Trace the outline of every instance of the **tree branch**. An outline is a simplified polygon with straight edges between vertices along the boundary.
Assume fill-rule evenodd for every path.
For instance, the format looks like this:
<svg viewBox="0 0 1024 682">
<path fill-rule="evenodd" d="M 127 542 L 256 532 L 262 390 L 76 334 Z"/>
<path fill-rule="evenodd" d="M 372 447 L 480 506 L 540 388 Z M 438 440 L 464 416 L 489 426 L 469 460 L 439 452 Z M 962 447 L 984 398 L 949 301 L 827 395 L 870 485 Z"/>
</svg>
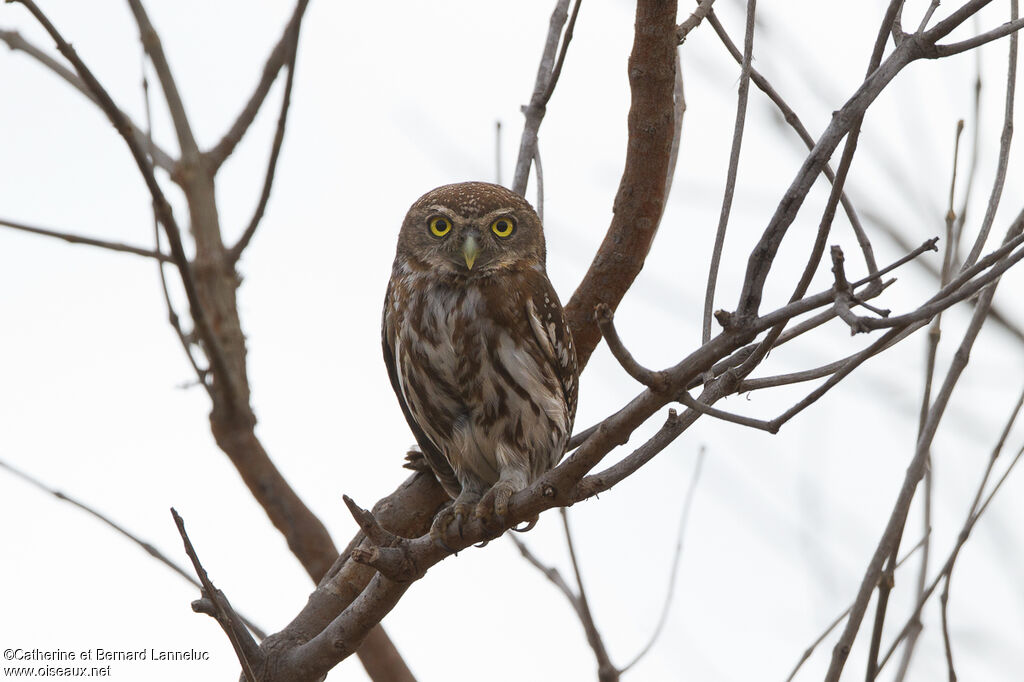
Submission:
<svg viewBox="0 0 1024 682">
<path fill-rule="evenodd" d="M 673 124 L 676 40 L 676 1 L 658 2 L 641 0 L 637 5 L 635 38 L 629 64 L 631 104 L 628 120 L 629 137 L 625 166 L 613 207 L 614 215 L 603 242 L 584 278 L 566 306 L 566 317 L 572 329 L 579 363 L 583 368 L 600 339 L 600 332 L 592 313 L 598 303 L 604 303 L 614 310 L 642 268 L 662 216 L 673 135 Z"/>
<path fill-rule="evenodd" d="M 206 603 L 193 604 L 194 610 L 208 614 L 215 618 L 230 640 L 241 666 L 247 682 L 257 682 L 252 663 L 262 659 L 262 655 L 257 644 L 252 638 L 222 592 L 214 587 L 200 561 L 186 532 L 183 520 L 173 507 L 171 513 L 187 553 L 202 584 L 202 593 Z"/>
<path fill-rule="evenodd" d="M 198 148 L 182 100 L 158 35 L 150 20 L 141 0 L 127 0 L 138 26 L 143 46 L 152 63 L 163 92 L 176 133 L 183 161 L 188 161 L 198 156 Z"/>
<path fill-rule="evenodd" d="M 146 249 L 121 243 L 81 236 L 65 232 L 32 226 L 22 223 L 0 218 L 0 226 L 39 235 L 57 238 L 70 243 L 88 245 L 119 252 L 130 253 L 154 259 L 161 262 L 173 262 L 171 256 L 156 250 Z"/>
<path fill-rule="evenodd" d="M 279 154 L 282 146 L 291 99 L 298 45 L 300 23 L 296 21 L 294 31 L 285 34 L 290 37 L 287 65 L 288 72 L 281 107 L 261 195 L 254 213 L 246 229 L 236 244 L 225 255 L 229 262 L 235 263 L 251 240 L 264 214 L 270 195 L 276 170 Z"/>
<path fill-rule="evenodd" d="M 568 14 L 569 0 L 557 0 L 549 22 L 549 29 L 538 70 L 530 103 L 523 107 L 525 122 L 513 178 L 512 190 L 518 194 L 525 196 L 530 167 L 537 144 L 537 135 L 557 79 L 555 72 L 555 55 Z M 577 0 L 573 13 L 573 18 L 563 43 L 563 47 L 558 66 L 559 74 L 571 36 L 571 29 L 574 24 L 581 0 Z"/>
<path fill-rule="evenodd" d="M 309 0 L 298 0 L 292 15 L 279 40 L 269 55 L 265 63 L 261 78 L 254 92 L 232 126 L 217 144 L 203 155 L 212 173 L 216 171 L 230 155 L 248 130 L 262 106 L 271 87 L 281 69 L 290 58 L 290 46 L 293 34 L 297 38 L 303 17 Z"/>
<path fill-rule="evenodd" d="M 702 343 L 707 343 L 711 336 L 712 317 L 714 298 L 725 237 L 734 194 L 744 127 L 749 89 L 755 22 L 756 0 L 747 1 L 744 47 L 737 101 L 737 105 L 733 136 L 729 159 L 726 182 L 714 244 L 711 256 L 705 294 L 702 324 Z"/>
<path fill-rule="evenodd" d="M 65 81 L 95 104 L 102 110 L 103 108 L 99 99 L 80 77 L 25 39 L 16 31 L 0 30 L 0 40 L 6 43 L 11 50 L 24 52 Z M 176 162 L 166 151 L 154 145 L 152 149 L 152 157 L 155 165 L 173 176 L 174 167 Z M 119 109 L 120 114 L 126 122 L 130 133 L 136 140 L 138 144 L 147 144 L 144 134 L 130 119 L 124 112 Z"/>
<path fill-rule="evenodd" d="M 697 27 L 709 13 L 715 0 L 698 0 L 698 6 L 685 21 L 678 26 L 676 34 L 678 44 L 683 44 L 689 33 Z"/>
<path fill-rule="evenodd" d="M 602 303 L 595 308 L 595 315 L 599 328 L 615 358 L 631 377 L 656 392 L 664 392 L 667 387 L 667 381 L 664 373 L 652 371 L 640 365 L 623 345 L 614 325 L 614 313 L 606 304 Z"/>
<path fill-rule="evenodd" d="M 58 49 L 72 64 L 87 87 L 97 98 L 101 107 L 127 144 L 152 196 L 155 209 L 168 235 L 172 257 L 181 274 L 183 284 L 196 328 L 206 347 L 215 375 L 228 377 L 226 361 L 221 349 L 207 322 L 193 278 L 190 263 L 185 253 L 181 238 L 181 233 L 170 206 L 156 179 L 148 156 L 136 137 L 130 124 L 114 103 L 110 96 L 55 27 L 32 0 L 12 0 L 23 4 L 54 40 Z M 229 381 L 221 387 L 229 404 L 233 404 L 236 397 Z"/>
</svg>

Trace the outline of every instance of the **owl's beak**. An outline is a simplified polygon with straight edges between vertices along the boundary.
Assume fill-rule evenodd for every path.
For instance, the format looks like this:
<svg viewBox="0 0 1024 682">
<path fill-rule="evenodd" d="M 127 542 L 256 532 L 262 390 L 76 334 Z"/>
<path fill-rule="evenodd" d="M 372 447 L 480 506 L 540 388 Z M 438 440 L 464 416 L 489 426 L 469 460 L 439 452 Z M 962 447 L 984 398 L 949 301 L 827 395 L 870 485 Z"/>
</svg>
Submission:
<svg viewBox="0 0 1024 682">
<path fill-rule="evenodd" d="M 462 252 L 468 269 L 472 270 L 475 261 L 479 252 L 479 247 L 476 240 L 473 235 L 468 235 L 463 245 Z"/>
</svg>

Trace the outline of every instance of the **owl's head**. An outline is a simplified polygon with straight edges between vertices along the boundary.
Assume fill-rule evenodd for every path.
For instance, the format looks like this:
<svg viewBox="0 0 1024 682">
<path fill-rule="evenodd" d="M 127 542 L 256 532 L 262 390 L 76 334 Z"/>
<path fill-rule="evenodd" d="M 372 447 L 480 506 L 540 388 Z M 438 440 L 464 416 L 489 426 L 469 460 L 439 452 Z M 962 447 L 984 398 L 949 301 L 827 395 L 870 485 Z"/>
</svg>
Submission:
<svg viewBox="0 0 1024 682">
<path fill-rule="evenodd" d="M 545 260 L 545 243 L 540 219 L 526 200 L 502 186 L 480 182 L 467 182 L 442 186 L 428 192 L 414 203 L 405 217 L 398 240 L 397 256 L 413 266 L 466 277 L 485 276 L 512 268 L 535 267 L 543 269 Z"/>
</svg>

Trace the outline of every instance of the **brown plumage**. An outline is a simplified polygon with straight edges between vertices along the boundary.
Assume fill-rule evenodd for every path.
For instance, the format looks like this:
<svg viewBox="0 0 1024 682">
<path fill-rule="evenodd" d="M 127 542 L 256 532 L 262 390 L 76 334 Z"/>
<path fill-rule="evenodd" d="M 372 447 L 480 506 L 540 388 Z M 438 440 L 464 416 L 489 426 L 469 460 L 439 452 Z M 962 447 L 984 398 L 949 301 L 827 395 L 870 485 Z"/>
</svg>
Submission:
<svg viewBox="0 0 1024 682">
<path fill-rule="evenodd" d="M 577 369 L 575 351 L 560 303 L 545 273 L 545 244 L 541 222 L 530 205 L 521 197 L 499 185 L 471 182 L 438 187 L 414 202 L 403 223 L 384 309 L 382 335 L 384 355 L 391 381 L 406 418 L 429 465 L 455 504 L 436 518 L 433 533 L 443 538 L 453 520 L 456 526 L 468 514 L 505 516 L 510 495 L 524 488 L 560 460 L 572 428 L 577 398 Z"/>
</svg>

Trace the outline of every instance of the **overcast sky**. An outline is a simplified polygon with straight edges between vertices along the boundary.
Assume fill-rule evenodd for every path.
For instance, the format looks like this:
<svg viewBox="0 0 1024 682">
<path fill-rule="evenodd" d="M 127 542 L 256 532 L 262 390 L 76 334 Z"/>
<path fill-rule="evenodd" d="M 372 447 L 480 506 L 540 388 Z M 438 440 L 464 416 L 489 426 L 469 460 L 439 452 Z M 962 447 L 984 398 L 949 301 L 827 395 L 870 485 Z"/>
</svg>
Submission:
<svg viewBox="0 0 1024 682">
<path fill-rule="evenodd" d="M 288 480 L 343 546 L 355 531 L 341 493 L 368 507 L 403 481 L 402 456 L 412 441 L 379 357 L 380 310 L 402 216 L 419 194 L 448 181 L 496 180 L 495 121 L 502 122 L 500 179 L 508 181 L 553 2 L 337 3 L 313 0 L 303 26 L 289 125 L 266 218 L 242 260 L 239 298 L 260 438 Z M 614 664 L 625 665 L 648 641 L 664 601 L 682 502 L 700 449 L 706 449 L 668 620 L 658 642 L 627 680 L 783 680 L 809 644 L 852 600 L 914 450 L 925 344 L 923 331 L 865 366 L 775 436 L 703 419 L 630 480 L 570 511 L 589 596 Z M 208 405 L 169 325 L 153 261 L 0 229 L 0 459 L 91 505 L 184 564 L 185 557 L 167 508 L 177 507 L 211 576 L 242 612 L 271 632 L 282 628 L 303 605 L 312 585 L 209 434 Z M 195 589 L 86 514 L 0 470 L 0 649 L 192 649 L 211 652 L 208 662 L 111 666 L 115 680 L 234 679 L 238 664 L 214 620 L 189 611 Z M 581 627 L 565 599 L 503 539 L 442 562 L 409 591 L 384 624 L 419 680 L 593 680 L 595 664 Z M 149 197 L 123 142 L 93 104 L 23 54 L 0 49 L 0 217 L 150 248 L 153 240 Z M 966 222 L 969 239 L 978 228 L 994 173 L 1002 118 L 1007 46 L 1005 39 L 974 54 L 911 65 L 870 109 L 848 188 L 861 213 L 881 215 L 915 245 L 942 233 L 956 120 L 966 118 L 960 173 L 974 152 L 973 83 L 978 68 L 983 80 L 977 175 Z M 704 24 L 681 47 L 687 108 L 673 193 L 647 265 L 616 315 L 620 333 L 638 360 L 653 368 L 674 364 L 699 344 L 703 292 L 725 178 L 740 70 Z M 550 276 L 563 302 L 571 296 L 606 230 L 624 158 L 633 4 L 587 0 L 541 134 Z M 289 2 L 148 2 L 201 146 L 215 144 L 245 103 L 292 8 Z M 1016 681 L 1024 669 L 1023 480 L 1011 475 L 957 563 L 948 613 L 961 678 Z M 761 6 L 754 61 L 817 135 L 861 81 L 885 3 L 794 0 Z M 933 447 L 935 499 L 930 577 L 952 546 L 996 438 L 1024 383 L 1022 347 L 1004 331 L 986 325 Z M 753 90 L 716 307 L 734 307 L 748 253 L 805 156 L 798 140 L 760 93 Z M 143 121 L 140 47 L 126 2 L 49 2 L 40 4 L 127 113 Z M 242 231 L 257 201 L 284 79 L 217 180 L 221 224 L 230 242 Z M 601 346 L 582 377 L 577 427 L 589 426 L 625 404 L 640 390 Z M 871 342 L 837 324 L 773 353 L 758 375 L 797 371 L 837 359 Z M 787 300 L 828 192 L 819 183 L 794 225 L 766 291 L 766 309 Z M 911 678 L 930 681 L 946 675 L 937 604 L 930 605 Z M 907 265 L 878 304 L 903 313 L 928 297 L 935 286 L 916 265 Z M 811 390 L 802 386 L 729 398 L 724 408 L 769 419 Z M 522 539 L 546 562 L 571 575 L 560 524 L 552 512 Z M 898 573 L 885 644 L 905 621 L 918 568 L 914 559 Z M 994 233 L 1000 235 L 1021 207 L 1021 156 L 1014 151 Z M 0 23 L 56 54 L 22 6 L 2 4 Z M 938 370 L 944 374 L 968 317 L 963 306 L 945 315 Z M 1002 282 L 996 305 L 1022 326 L 1021 272 L 1012 271 Z M 847 221 L 838 217 L 832 241 L 846 248 L 851 279 L 865 274 Z M 173 131 L 156 87 L 152 88 L 156 141 L 175 152 Z M 714 6 L 736 41 L 742 41 L 742 4 L 724 0 Z M 881 265 L 904 253 L 870 221 L 866 221 Z M 834 638 L 823 644 L 798 679 L 821 679 Z M 922 537 L 921 511 L 915 503 L 903 542 L 908 549 Z M 1006 20 L 1008 3 L 998 2 L 979 17 L 985 30 Z M 355 659 L 343 663 L 329 679 L 366 679 Z M 847 670 L 850 680 L 861 676 L 866 625 Z M 660 414 L 611 459 L 623 456 L 661 424 Z M 907 2 L 905 25 L 915 26 L 927 2 Z M 1008 439 L 1009 453 L 1021 448 L 1024 430 L 1019 424 Z M 811 291 L 831 284 L 824 266 Z M 167 182 L 181 221 L 183 204 Z"/>
</svg>

